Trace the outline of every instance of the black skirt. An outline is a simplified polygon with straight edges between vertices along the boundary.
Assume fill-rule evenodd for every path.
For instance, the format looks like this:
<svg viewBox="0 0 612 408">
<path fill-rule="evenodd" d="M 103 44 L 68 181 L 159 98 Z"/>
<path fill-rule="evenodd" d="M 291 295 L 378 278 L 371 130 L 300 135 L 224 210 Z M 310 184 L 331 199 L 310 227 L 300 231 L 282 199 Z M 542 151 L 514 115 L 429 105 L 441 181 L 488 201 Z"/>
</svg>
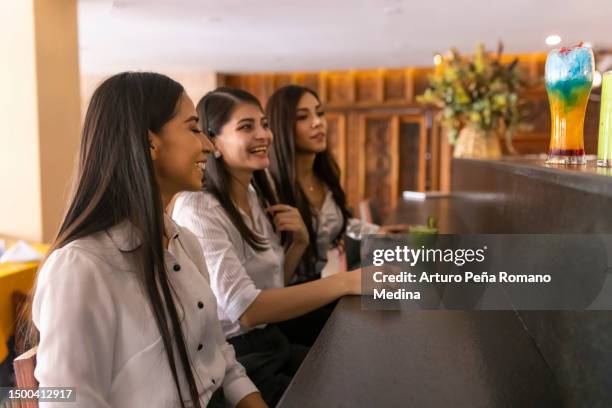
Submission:
<svg viewBox="0 0 612 408">
<path fill-rule="evenodd" d="M 267 404 L 272 407 L 277 404 L 288 386 L 293 376 L 301 364 L 309 349 L 305 345 L 291 343 L 276 325 L 268 325 L 262 329 L 255 329 L 245 334 L 229 338 L 228 342 L 234 346 L 237 360 L 244 366 L 248 376 L 259 390 Z"/>
</svg>

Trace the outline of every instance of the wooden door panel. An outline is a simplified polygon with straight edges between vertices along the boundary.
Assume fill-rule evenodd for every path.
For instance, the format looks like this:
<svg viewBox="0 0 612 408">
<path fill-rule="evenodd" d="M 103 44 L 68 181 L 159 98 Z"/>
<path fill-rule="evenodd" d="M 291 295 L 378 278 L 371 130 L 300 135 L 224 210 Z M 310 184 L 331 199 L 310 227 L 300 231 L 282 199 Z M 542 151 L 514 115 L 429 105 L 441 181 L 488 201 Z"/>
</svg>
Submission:
<svg viewBox="0 0 612 408">
<path fill-rule="evenodd" d="M 399 123 L 397 115 L 376 115 L 364 114 L 361 118 L 361 129 L 360 144 L 362 148 L 360 172 L 360 184 L 361 198 L 371 198 L 375 199 L 383 220 L 396 204 L 398 195 L 398 149 Z"/>
<path fill-rule="evenodd" d="M 399 141 L 399 187 L 399 192 L 407 190 L 424 192 L 426 188 L 426 181 L 427 173 L 426 164 L 427 142 L 427 125 L 424 115 L 402 115 L 400 118 Z"/>
<path fill-rule="evenodd" d="M 346 179 L 347 175 L 346 162 L 346 122 L 345 115 L 341 113 L 326 113 L 327 125 L 327 139 L 328 147 L 340 169 L 340 179 L 342 187 L 346 189 Z"/>
</svg>

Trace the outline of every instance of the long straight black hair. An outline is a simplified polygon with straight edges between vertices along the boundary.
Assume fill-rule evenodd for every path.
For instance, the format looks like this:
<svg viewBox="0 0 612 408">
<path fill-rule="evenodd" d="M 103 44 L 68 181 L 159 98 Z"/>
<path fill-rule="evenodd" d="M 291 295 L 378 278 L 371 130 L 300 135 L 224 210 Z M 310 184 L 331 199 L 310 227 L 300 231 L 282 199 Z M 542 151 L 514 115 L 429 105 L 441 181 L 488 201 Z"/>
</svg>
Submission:
<svg viewBox="0 0 612 408">
<path fill-rule="evenodd" d="M 156 133 L 176 114 L 179 101 L 184 89 L 179 83 L 161 74 L 138 72 L 125 72 L 111 77 L 104 81 L 93 94 L 84 120 L 77 177 L 73 193 L 67 212 L 49 252 L 62 247 L 75 240 L 107 229 L 126 220 L 138 229 L 142 243 L 136 252 L 138 265 L 142 267 L 142 273 L 136 273 L 145 291 L 164 345 L 168 361 L 182 407 L 186 406 L 179 384 L 178 368 L 179 364 L 186 378 L 193 407 L 201 407 L 195 378 L 175 302 L 174 290 L 169 281 L 164 261 L 164 251 L 162 238 L 164 227 L 163 216 L 164 210 L 149 148 L 148 131 Z M 173 344 L 177 346 L 178 356 L 175 355 Z"/>
<path fill-rule="evenodd" d="M 270 172 L 277 187 L 281 201 L 298 209 L 308 229 L 310 238 L 309 243 L 297 272 L 299 281 L 313 280 L 319 276 L 315 268 L 316 262 L 323 254 L 318 254 L 316 244 L 317 234 L 310 203 L 297 181 L 295 160 L 296 154 L 296 146 L 295 142 L 296 132 L 297 108 L 300 100 L 304 94 L 311 93 L 320 103 L 320 99 L 315 91 L 306 87 L 295 85 L 288 85 L 275 91 L 267 102 L 266 110 L 271 130 L 274 135 L 273 148 L 271 159 Z M 346 206 L 345 194 L 340 184 L 340 170 L 328 148 L 316 154 L 313 166 L 314 173 L 330 190 L 335 202 L 341 210 L 343 217 L 341 232 L 332 240 L 335 245 L 339 243 L 346 229 L 347 222 L 351 215 Z"/>
<path fill-rule="evenodd" d="M 230 191 L 231 181 L 231 175 L 222 156 L 217 158 L 212 153 L 207 161 L 204 191 L 209 192 L 219 201 L 227 213 L 232 223 L 239 232 L 243 240 L 256 251 L 265 251 L 268 247 L 268 240 L 254 232 L 248 227 L 231 197 Z M 229 87 L 220 87 L 206 94 L 198 103 L 196 108 L 199 118 L 201 127 L 211 140 L 220 135 L 224 126 L 230 119 L 232 114 L 240 104 L 250 104 L 255 106 L 263 113 L 263 107 L 255 96 L 243 90 Z M 251 183 L 257 192 L 258 199 L 262 208 L 272 205 L 278 204 L 274 191 L 265 170 L 258 170 L 253 172 Z M 287 237 L 283 233 L 281 242 L 285 243 Z"/>
</svg>

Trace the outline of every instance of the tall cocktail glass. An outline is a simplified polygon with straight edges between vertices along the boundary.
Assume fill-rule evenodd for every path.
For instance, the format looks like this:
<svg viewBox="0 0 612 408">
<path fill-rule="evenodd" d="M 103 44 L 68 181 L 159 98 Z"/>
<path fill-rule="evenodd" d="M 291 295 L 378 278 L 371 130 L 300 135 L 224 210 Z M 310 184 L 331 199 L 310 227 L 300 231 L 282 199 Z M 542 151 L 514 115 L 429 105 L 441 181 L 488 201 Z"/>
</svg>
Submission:
<svg viewBox="0 0 612 408">
<path fill-rule="evenodd" d="M 547 164 L 585 164 L 586 160 L 584 148 L 584 121 L 587 104 L 592 85 L 594 70 L 594 58 L 591 48 L 579 45 L 571 48 L 564 47 L 551 51 L 548 55 L 545 68 L 545 82 L 549 100 L 551 115 L 551 137 Z"/>
</svg>

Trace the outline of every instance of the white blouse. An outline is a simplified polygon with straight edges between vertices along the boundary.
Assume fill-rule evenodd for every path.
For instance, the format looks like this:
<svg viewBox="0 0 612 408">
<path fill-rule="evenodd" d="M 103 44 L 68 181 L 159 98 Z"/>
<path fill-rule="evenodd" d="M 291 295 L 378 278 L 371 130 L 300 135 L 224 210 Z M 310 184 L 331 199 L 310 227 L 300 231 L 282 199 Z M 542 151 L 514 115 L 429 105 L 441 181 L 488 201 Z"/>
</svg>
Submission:
<svg viewBox="0 0 612 408">
<path fill-rule="evenodd" d="M 134 254 L 140 244 L 137 230 L 127 221 L 106 230 L 74 241 L 50 254 L 40 272 L 33 301 L 33 321 L 40 332 L 35 375 L 41 387 L 76 387 L 76 404 L 70 406 L 92 408 L 179 407 L 178 394 L 167 360 L 162 340 L 144 290 L 135 277 L 138 272 Z M 198 243 L 191 233 L 165 217 L 166 230 L 170 239 L 169 246 L 164 255 L 167 271 L 179 303 L 178 309 L 202 404 L 208 403 L 214 391 L 222 387 L 227 400 L 234 406 L 247 395 L 257 390 L 235 358 L 234 348 L 225 341 L 217 316 L 216 300 L 210 288 L 208 272 Z M 189 399 L 188 385 L 179 367 L 179 381 L 184 399 Z M 40 403 L 41 407 L 65 407 L 65 403 Z"/>
<path fill-rule="evenodd" d="M 246 214 L 240 210 L 243 219 L 249 228 L 256 231 L 266 239 L 268 248 L 261 252 L 256 251 L 245 242 L 220 203 L 212 194 L 199 192 L 183 192 L 177 197 L 173 211 L 173 217 L 177 223 L 191 230 L 196 236 L 204 253 L 204 258 L 211 273 L 211 287 L 217 298 L 219 319 L 226 337 L 231 337 L 248 332 L 250 329 L 241 325 L 239 319 L 263 289 L 284 287 L 284 250 L 277 235 L 259 203 L 256 192 L 251 185 L 248 191 L 248 198 L 254 225 Z"/>
<path fill-rule="evenodd" d="M 324 276 L 337 272 L 337 270 L 329 270 L 337 268 L 339 255 L 338 249 L 333 247 L 334 240 L 342 229 L 343 217 L 340 207 L 336 204 L 331 190 L 327 189 L 323 204 L 318 213 L 314 217 L 316 232 L 316 244 L 318 256 L 317 262 L 315 266 L 316 272 Z M 353 239 L 361 239 L 361 235 L 377 233 L 380 227 L 354 218 L 350 218 L 347 223 L 346 234 Z"/>
</svg>

